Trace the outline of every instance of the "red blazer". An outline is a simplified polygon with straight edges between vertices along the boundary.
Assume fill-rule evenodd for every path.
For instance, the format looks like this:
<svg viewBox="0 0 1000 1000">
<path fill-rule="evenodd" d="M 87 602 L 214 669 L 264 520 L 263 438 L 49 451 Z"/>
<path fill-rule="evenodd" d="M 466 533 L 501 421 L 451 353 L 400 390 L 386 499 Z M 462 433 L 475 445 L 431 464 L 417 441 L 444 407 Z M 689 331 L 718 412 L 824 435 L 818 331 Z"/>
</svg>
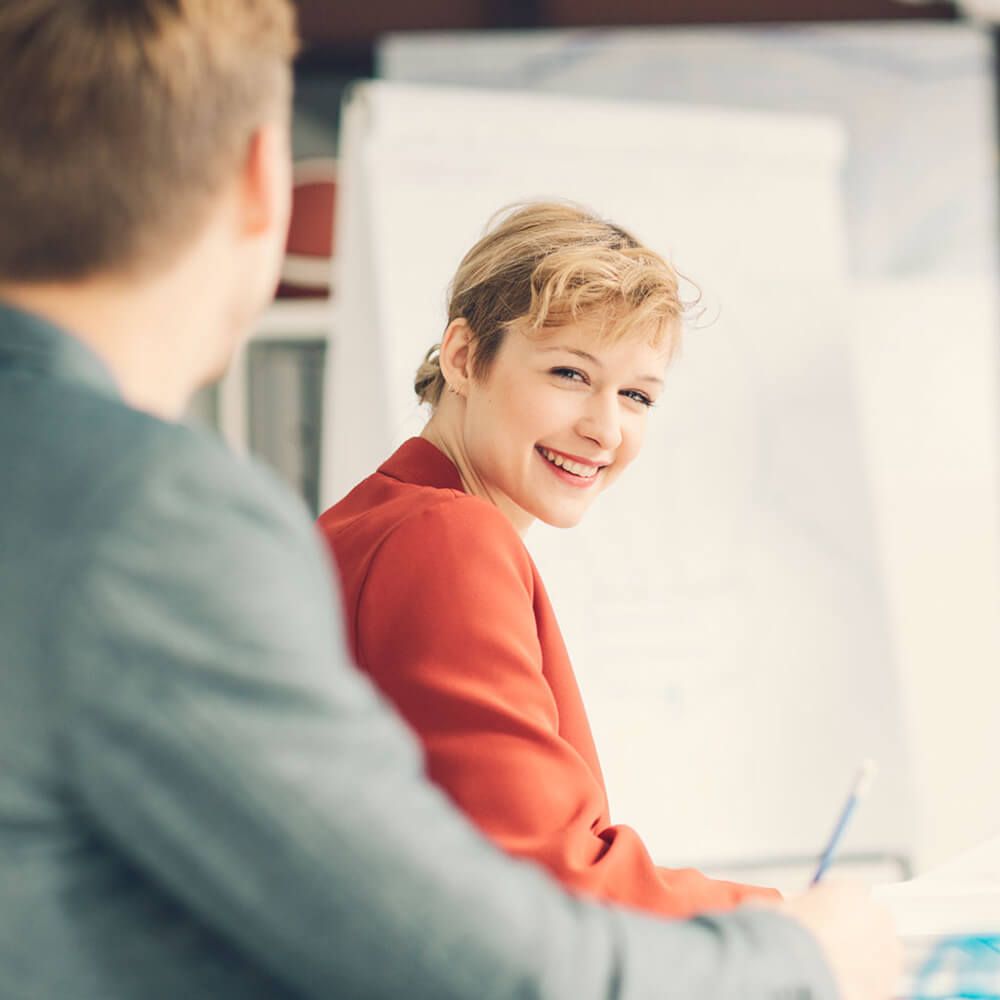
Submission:
<svg viewBox="0 0 1000 1000">
<path fill-rule="evenodd" d="M 520 537 L 505 516 L 489 502 L 465 493 L 455 466 L 428 441 L 414 437 L 319 520 L 340 570 L 353 655 L 422 738 L 430 775 L 488 836 L 510 853 L 541 863 L 572 890 L 676 917 L 731 907 L 751 895 L 778 896 L 774 891 L 711 880 L 691 869 L 658 869 L 633 829 L 610 823 L 607 798 L 596 750 L 569 658 L 542 581 Z"/>
</svg>

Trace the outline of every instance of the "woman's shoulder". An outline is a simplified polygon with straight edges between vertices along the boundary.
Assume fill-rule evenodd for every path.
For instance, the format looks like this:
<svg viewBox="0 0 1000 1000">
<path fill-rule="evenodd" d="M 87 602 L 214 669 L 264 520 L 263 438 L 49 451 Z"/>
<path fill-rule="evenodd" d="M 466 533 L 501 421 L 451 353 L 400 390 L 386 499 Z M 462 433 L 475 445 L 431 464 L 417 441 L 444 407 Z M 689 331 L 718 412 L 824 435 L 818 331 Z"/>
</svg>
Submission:
<svg viewBox="0 0 1000 1000">
<path fill-rule="evenodd" d="M 335 530 L 351 526 L 355 528 L 366 522 L 380 532 L 386 528 L 400 528 L 416 519 L 437 530 L 462 530 L 464 525 L 505 533 L 514 529 L 501 512 L 487 501 L 458 489 L 399 481 L 380 472 L 376 472 L 361 482 L 343 498 L 324 512 L 319 519 L 320 526 L 326 530 Z"/>
<path fill-rule="evenodd" d="M 490 567 L 494 569 L 505 566 L 523 579 L 533 576 L 532 563 L 522 540 L 506 516 L 495 506 L 483 498 L 452 489 L 415 487 L 405 491 L 399 502 L 383 512 L 384 517 L 376 533 L 379 537 L 375 559 L 390 558 L 392 562 L 469 574 Z"/>
<path fill-rule="evenodd" d="M 534 575 L 533 565 L 522 540 L 506 516 L 488 500 L 451 487 L 401 481 L 379 471 L 365 479 L 353 491 L 319 517 L 319 529 L 334 552 L 343 574 L 363 577 L 386 569 L 406 575 L 410 569 L 467 575 L 485 570 L 512 572 L 527 584 Z"/>
<path fill-rule="evenodd" d="M 467 545 L 470 551 L 499 545 L 516 550 L 524 550 L 523 542 L 511 523 L 497 507 L 484 499 L 458 490 L 436 488 L 416 487 L 405 499 L 394 519 L 394 531 L 414 538 L 439 541 L 446 539 Z"/>
<path fill-rule="evenodd" d="M 429 601 L 440 591 L 453 612 L 461 601 L 479 601 L 486 593 L 495 604 L 503 603 L 505 593 L 518 606 L 527 599 L 532 600 L 536 589 L 534 565 L 521 538 L 502 512 L 484 499 L 458 491 L 439 490 L 421 491 L 391 523 L 383 524 L 380 537 L 370 539 L 365 586 L 380 590 L 388 579 L 392 588 L 405 585 L 412 601 L 414 580 L 420 589 L 420 601 Z"/>
</svg>

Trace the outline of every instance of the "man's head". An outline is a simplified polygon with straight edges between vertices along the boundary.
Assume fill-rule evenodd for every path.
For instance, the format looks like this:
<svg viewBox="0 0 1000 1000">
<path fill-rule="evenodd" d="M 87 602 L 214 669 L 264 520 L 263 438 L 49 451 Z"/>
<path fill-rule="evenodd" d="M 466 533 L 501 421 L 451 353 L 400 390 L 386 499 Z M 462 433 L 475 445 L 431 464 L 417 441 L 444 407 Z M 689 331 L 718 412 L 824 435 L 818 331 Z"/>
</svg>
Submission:
<svg viewBox="0 0 1000 1000">
<path fill-rule="evenodd" d="M 85 287 L 107 279 L 129 289 L 178 267 L 211 232 L 211 253 L 204 253 L 203 268 L 218 269 L 217 281 L 242 293 L 216 305 L 217 319 L 234 333 L 271 294 L 280 259 L 288 210 L 288 130 L 292 58 L 297 44 L 290 0 L 3 0 L 0 6 L 0 287 Z M 224 361 L 221 342 L 213 364 Z M 226 228 L 216 225 L 225 213 Z"/>
<path fill-rule="evenodd" d="M 100 272 L 134 273 L 163 266 L 193 237 L 219 191 L 240 170 L 253 134 L 264 122 L 286 117 L 290 86 L 289 62 L 295 47 L 293 16 L 285 0 L 6 0 L 0 7 L 0 65 L 4 66 L 0 102 L 0 274 L 4 281 L 75 280 Z"/>
</svg>

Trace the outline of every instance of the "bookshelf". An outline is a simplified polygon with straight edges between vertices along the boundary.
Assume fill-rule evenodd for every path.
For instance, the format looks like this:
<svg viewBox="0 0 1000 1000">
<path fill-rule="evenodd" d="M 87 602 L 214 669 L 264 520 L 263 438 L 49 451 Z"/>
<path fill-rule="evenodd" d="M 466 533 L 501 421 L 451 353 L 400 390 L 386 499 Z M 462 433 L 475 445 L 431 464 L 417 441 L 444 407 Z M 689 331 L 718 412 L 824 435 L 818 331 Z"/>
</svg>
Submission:
<svg viewBox="0 0 1000 1000">
<path fill-rule="evenodd" d="M 335 307 L 332 299 L 286 299 L 276 301 L 262 314 L 250 337 L 234 358 L 227 373 L 218 385 L 215 423 L 220 433 L 235 450 L 246 452 L 250 446 L 249 431 L 250 361 L 254 347 L 267 344 L 281 344 L 293 349 L 301 345 L 316 345 L 330 347 L 335 323 Z"/>
</svg>

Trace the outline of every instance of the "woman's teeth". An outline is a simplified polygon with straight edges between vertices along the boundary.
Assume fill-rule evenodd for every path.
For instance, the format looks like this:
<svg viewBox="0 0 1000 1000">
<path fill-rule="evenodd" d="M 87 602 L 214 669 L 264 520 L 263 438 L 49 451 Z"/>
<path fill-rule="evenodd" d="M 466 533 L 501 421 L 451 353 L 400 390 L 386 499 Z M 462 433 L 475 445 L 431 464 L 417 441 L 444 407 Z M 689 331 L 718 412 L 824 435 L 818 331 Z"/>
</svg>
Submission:
<svg viewBox="0 0 1000 1000">
<path fill-rule="evenodd" d="M 540 453 L 551 463 L 575 475 L 585 478 L 592 478 L 599 470 L 599 466 L 585 465 L 568 459 L 556 453 L 544 448 L 539 448 Z"/>
</svg>

